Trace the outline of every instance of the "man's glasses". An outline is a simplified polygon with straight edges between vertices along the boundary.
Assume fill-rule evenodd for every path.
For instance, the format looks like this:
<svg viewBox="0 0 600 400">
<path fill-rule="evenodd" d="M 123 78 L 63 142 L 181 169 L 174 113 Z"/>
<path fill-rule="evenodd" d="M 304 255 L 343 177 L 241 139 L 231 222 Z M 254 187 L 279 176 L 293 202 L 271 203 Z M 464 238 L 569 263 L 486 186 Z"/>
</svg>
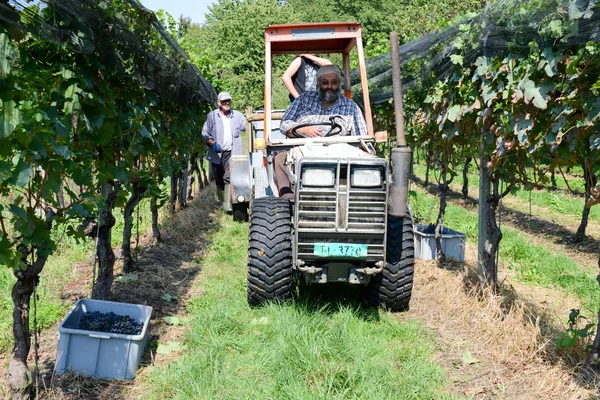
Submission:
<svg viewBox="0 0 600 400">
<path fill-rule="evenodd" d="M 321 80 L 321 86 L 337 86 L 339 85 L 339 81 L 337 80 L 330 80 L 332 81 L 325 80 Z"/>
<path fill-rule="evenodd" d="M 220 102 L 223 104 L 230 104 L 231 102 L 231 100 L 221 100 Z"/>
</svg>

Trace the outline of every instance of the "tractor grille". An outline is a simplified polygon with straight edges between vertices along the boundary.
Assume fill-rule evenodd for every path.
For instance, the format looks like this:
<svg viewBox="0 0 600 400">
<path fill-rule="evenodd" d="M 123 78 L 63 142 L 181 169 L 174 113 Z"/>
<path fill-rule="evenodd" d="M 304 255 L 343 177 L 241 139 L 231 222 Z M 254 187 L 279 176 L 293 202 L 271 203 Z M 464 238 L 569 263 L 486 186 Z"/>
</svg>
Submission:
<svg viewBox="0 0 600 400">
<path fill-rule="evenodd" d="M 336 176 L 335 186 L 328 188 L 315 188 L 298 186 L 298 198 L 295 208 L 295 222 L 297 234 L 297 257 L 306 260 L 316 259 L 314 255 L 314 243 L 335 243 L 364 244 L 368 245 L 367 259 L 362 261 L 372 262 L 384 259 L 387 203 L 386 187 L 385 182 L 379 188 L 355 188 L 349 187 L 351 167 L 356 164 L 340 162 L 335 168 Z M 383 167 L 382 164 L 366 164 L 374 168 Z"/>
<path fill-rule="evenodd" d="M 298 208 L 298 228 L 320 228 L 324 229 L 328 228 L 332 229 L 336 227 L 337 203 L 337 197 L 336 193 L 332 191 L 302 190 L 299 195 Z"/>
<path fill-rule="evenodd" d="M 386 214 L 386 192 L 380 192 L 354 191 L 352 189 L 349 193 L 348 212 L 348 229 L 378 229 L 385 230 Z"/>
</svg>

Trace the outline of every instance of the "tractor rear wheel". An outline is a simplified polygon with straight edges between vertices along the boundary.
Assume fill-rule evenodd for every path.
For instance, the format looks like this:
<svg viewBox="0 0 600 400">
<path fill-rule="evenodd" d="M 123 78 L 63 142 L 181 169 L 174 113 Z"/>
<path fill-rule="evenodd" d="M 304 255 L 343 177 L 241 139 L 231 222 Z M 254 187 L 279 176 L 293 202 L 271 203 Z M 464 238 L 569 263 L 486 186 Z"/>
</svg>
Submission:
<svg viewBox="0 0 600 400">
<path fill-rule="evenodd" d="M 250 218 L 248 255 L 247 295 L 249 305 L 259 305 L 269 301 L 282 301 L 292 296 L 293 286 L 292 245 L 291 222 L 291 205 L 287 199 L 272 197 L 254 199 L 251 207 Z"/>
</svg>

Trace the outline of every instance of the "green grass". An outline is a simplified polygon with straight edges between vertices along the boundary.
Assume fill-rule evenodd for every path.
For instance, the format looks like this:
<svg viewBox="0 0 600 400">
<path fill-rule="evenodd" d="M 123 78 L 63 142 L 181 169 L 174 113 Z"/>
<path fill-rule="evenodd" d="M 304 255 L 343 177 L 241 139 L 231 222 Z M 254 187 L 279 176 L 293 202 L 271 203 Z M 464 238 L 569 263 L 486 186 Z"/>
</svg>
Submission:
<svg viewBox="0 0 600 400">
<path fill-rule="evenodd" d="M 568 181 L 568 187 L 561 173 L 557 169 L 555 177 L 557 188 L 563 190 L 569 190 L 569 189 L 583 193 L 585 189 L 585 182 L 583 176 L 583 171 L 582 167 L 575 166 L 570 169 L 568 174 L 563 167 L 563 171 Z M 415 165 L 422 169 L 423 172 L 422 177 L 424 177 L 425 165 L 425 158 L 423 149 L 418 148 L 415 152 Z M 472 161 L 469 167 L 469 179 L 478 179 L 479 172 L 475 163 Z M 462 188 L 462 165 L 457 168 L 457 173 L 460 175 L 455 179 L 459 179 Z M 544 185 L 549 188 L 551 186 L 550 179 L 550 173 L 547 173 L 548 183 Z M 534 171 L 530 168 L 526 168 L 527 171 Z"/>
<path fill-rule="evenodd" d="M 519 280 L 525 283 L 547 287 L 559 288 L 579 298 L 584 306 L 592 313 L 596 313 L 598 304 L 600 304 L 600 289 L 596 280 L 596 272 L 582 267 L 564 254 L 550 250 L 544 246 L 532 244 L 524 234 L 501 225 L 503 237 L 500 243 L 500 261 L 516 272 Z M 450 204 L 447 208 L 444 225 L 467 234 L 467 240 L 477 243 L 477 209 L 468 210 L 462 207 Z M 411 190 L 410 198 L 413 214 L 420 224 L 425 224 L 434 222 L 438 212 L 439 200 L 428 194 Z"/>
<path fill-rule="evenodd" d="M 508 198 L 513 197 L 519 199 L 521 205 L 520 209 L 525 212 L 529 213 L 529 202 L 531 196 L 531 203 L 533 206 L 544 207 L 550 210 L 550 215 L 567 215 L 572 217 L 573 223 L 580 223 L 585 202 L 583 196 L 575 196 L 564 192 L 560 192 L 544 190 L 535 190 L 529 191 L 522 189 L 518 189 L 515 194 L 510 194 Z M 477 173 L 469 173 L 469 191 L 478 191 L 479 181 L 479 177 Z M 600 224 L 600 207 L 592 207 L 590 210 L 589 220 Z M 414 164 L 414 173 L 422 179 L 425 177 L 425 166 Z M 462 173 L 458 176 L 456 176 L 452 185 L 454 190 L 460 190 L 463 184 Z M 574 187 L 571 184 L 571 188 L 583 191 L 583 186 Z M 435 183 L 433 178 L 432 171 L 430 171 L 430 182 Z"/>
<path fill-rule="evenodd" d="M 261 308 L 250 308 L 246 301 L 247 224 L 232 223 L 229 217 L 221 217 L 222 229 L 212 237 L 213 244 L 210 252 L 203 262 L 202 296 L 192 300 L 190 330 L 182 357 L 165 368 L 152 371 L 146 378 L 149 393 L 143 398 L 154 399 L 172 398 L 181 399 L 431 399 L 449 398 L 445 393 L 446 378 L 443 371 L 434 361 L 433 337 L 416 323 L 400 321 L 396 316 L 376 309 L 363 308 L 356 298 L 348 297 L 349 287 L 338 288 L 344 293 L 341 299 L 320 300 L 314 295 L 279 304 L 270 304 Z"/>
</svg>

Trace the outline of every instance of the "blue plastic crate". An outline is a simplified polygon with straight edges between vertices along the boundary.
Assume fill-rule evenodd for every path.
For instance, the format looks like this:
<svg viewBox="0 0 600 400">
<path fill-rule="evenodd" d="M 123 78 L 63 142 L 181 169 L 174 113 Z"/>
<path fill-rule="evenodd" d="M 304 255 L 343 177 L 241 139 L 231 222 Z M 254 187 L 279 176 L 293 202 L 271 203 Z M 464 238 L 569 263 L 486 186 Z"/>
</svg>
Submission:
<svg viewBox="0 0 600 400">
<path fill-rule="evenodd" d="M 59 336 L 55 369 L 58 374 L 70 372 L 106 379 L 133 379 L 139 365 L 149 334 L 149 323 L 152 311 L 151 307 L 142 305 L 87 299 L 79 299 L 58 328 Z M 82 330 L 78 328 L 82 313 L 95 311 L 103 313 L 113 312 L 119 315 L 126 315 L 143 324 L 142 332 L 137 335 L 130 335 Z"/>
<path fill-rule="evenodd" d="M 442 249 L 447 259 L 448 258 L 460 262 L 464 262 L 464 256 L 466 240 L 466 234 L 454 230 L 446 227 L 442 227 L 441 236 Z M 418 225 L 412 230 L 414 231 L 415 257 L 422 259 L 436 259 L 437 257 L 435 235 L 421 232 L 423 230 L 429 226 L 427 225 Z"/>
</svg>

